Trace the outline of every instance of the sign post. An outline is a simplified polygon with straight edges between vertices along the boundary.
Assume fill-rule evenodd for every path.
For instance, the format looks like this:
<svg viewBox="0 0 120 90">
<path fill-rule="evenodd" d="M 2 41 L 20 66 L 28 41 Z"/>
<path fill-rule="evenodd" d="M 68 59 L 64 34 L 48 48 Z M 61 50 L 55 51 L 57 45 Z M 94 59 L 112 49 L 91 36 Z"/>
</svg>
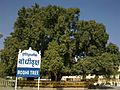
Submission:
<svg viewBox="0 0 120 90">
<path fill-rule="evenodd" d="M 17 78 L 16 76 L 15 85 L 15 90 L 17 90 Z"/>
<path fill-rule="evenodd" d="M 21 50 L 19 50 L 18 58 L 17 65 L 17 70 L 16 79 L 15 86 L 15 90 L 17 90 L 17 77 L 38 77 L 38 90 L 39 90 L 39 86 L 40 76 L 40 70 L 41 58 L 41 54 L 40 50 L 38 54 L 38 52 L 31 49 L 31 48 L 30 46 L 29 50 L 25 50 L 21 52 Z"/>
</svg>

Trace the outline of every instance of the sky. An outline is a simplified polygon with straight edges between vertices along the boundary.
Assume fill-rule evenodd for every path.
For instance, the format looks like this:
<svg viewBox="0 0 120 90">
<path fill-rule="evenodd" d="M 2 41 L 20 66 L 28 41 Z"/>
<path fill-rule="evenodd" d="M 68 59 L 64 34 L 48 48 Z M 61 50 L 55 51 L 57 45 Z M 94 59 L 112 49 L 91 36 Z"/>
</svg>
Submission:
<svg viewBox="0 0 120 90">
<path fill-rule="evenodd" d="M 120 31 L 120 0 L 0 0 L 0 31 L 3 35 L 2 39 L 1 37 L 0 40 L 0 49 L 3 49 L 4 47 L 4 40 L 8 35 L 9 37 L 10 33 L 14 31 L 13 26 L 14 28 L 14 24 L 18 16 L 17 14 L 19 9 L 21 9 L 23 6 L 27 8 L 28 7 L 30 7 L 36 3 L 40 5 L 41 7 L 43 6 L 54 5 L 61 6 L 65 8 L 80 8 L 80 20 L 96 20 L 96 22 L 101 23 L 103 23 L 106 27 L 106 31 L 109 35 L 109 41 L 107 42 L 111 42 L 115 44 L 120 48 L 120 37 L 119 39 Z"/>
</svg>

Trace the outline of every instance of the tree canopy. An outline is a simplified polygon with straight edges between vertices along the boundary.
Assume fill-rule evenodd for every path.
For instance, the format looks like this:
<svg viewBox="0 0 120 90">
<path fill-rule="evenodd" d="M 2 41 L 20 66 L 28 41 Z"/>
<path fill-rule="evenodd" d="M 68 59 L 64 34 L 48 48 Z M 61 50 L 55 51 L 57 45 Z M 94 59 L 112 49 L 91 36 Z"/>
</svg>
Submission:
<svg viewBox="0 0 120 90">
<path fill-rule="evenodd" d="M 47 74 L 52 80 L 56 80 L 56 81 L 60 80 L 63 75 L 76 75 L 80 74 L 85 76 L 85 75 L 89 74 L 104 75 L 110 75 L 114 73 L 115 74 L 118 69 L 119 63 L 119 51 L 118 47 L 114 44 L 112 43 L 108 44 L 109 35 L 107 34 L 105 26 L 101 23 L 99 23 L 94 20 L 84 21 L 86 20 L 79 20 L 80 9 L 76 8 L 65 8 L 57 6 L 54 6 L 50 5 L 46 7 L 41 7 L 37 4 L 36 4 L 29 8 L 22 7 L 18 12 L 18 16 L 15 22 L 14 27 L 14 32 L 11 33 L 10 36 L 5 39 L 4 45 L 4 49 L 2 50 L 1 57 L 4 69 L 2 72 L 5 75 L 15 75 L 16 71 L 16 66 L 18 51 L 20 49 L 24 50 L 29 48 L 30 47 L 37 51 L 41 50 L 42 52 L 42 61 L 41 72 L 43 76 Z"/>
</svg>

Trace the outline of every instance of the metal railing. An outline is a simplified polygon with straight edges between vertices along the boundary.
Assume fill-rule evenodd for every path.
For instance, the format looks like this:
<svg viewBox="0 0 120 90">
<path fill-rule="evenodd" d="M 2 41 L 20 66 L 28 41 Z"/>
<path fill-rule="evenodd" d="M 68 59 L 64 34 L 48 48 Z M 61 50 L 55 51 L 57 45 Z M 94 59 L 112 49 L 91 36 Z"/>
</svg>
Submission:
<svg viewBox="0 0 120 90">
<path fill-rule="evenodd" d="M 85 82 L 64 82 L 58 81 L 60 82 L 50 81 L 45 82 L 43 81 L 44 82 L 40 81 L 40 85 L 39 83 L 40 87 L 88 87 L 89 85 L 89 83 Z M 18 81 L 18 86 L 23 87 L 37 87 L 38 86 L 38 82 L 36 81 Z"/>
<path fill-rule="evenodd" d="M 13 80 L 8 80 L 0 78 L 0 87 L 14 87 L 14 85 L 15 81 Z"/>
<path fill-rule="evenodd" d="M 39 85 L 41 86 L 39 87 L 88 87 L 89 85 L 89 83 L 85 82 L 73 82 L 59 81 L 58 82 L 52 81 L 40 81 Z M 38 85 L 38 81 L 34 80 L 36 81 L 19 80 L 17 82 L 17 86 L 20 87 L 37 87 Z M 0 78 L 0 87 L 14 87 L 15 85 L 15 80 L 8 80 Z"/>
</svg>

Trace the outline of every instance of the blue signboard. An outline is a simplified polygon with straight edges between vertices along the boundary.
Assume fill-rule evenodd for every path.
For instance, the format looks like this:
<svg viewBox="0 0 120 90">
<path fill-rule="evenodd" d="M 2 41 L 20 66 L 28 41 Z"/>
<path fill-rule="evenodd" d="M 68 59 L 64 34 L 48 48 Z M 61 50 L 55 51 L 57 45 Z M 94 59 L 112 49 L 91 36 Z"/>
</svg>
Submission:
<svg viewBox="0 0 120 90">
<path fill-rule="evenodd" d="M 41 53 L 40 52 L 38 53 L 39 52 L 32 50 L 30 47 L 29 50 L 25 50 L 21 52 L 21 49 L 19 52 L 18 57 L 17 68 L 17 72 L 16 76 L 19 77 L 39 77 L 40 75 L 40 69 L 41 57 Z"/>
<path fill-rule="evenodd" d="M 40 76 L 40 69 L 38 68 L 17 68 L 17 77 L 36 77 Z"/>
</svg>

